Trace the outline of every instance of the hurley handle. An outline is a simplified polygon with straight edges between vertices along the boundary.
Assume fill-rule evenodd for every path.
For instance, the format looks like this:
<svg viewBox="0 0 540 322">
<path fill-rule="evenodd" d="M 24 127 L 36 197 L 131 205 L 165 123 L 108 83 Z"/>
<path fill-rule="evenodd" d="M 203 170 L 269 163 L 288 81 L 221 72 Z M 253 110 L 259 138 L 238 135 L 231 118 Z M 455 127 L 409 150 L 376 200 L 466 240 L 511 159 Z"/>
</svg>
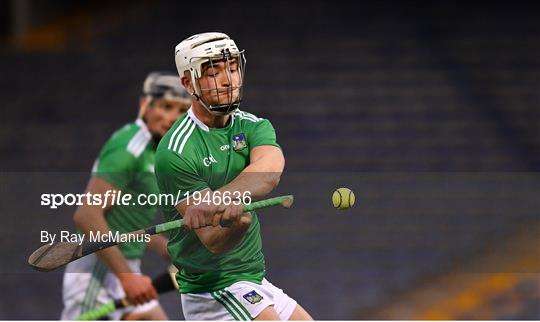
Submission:
<svg viewBox="0 0 540 322">
<path fill-rule="evenodd" d="M 291 195 L 285 195 L 272 198 L 262 200 L 254 202 L 249 204 L 245 204 L 243 207 L 244 212 L 248 212 L 264 208 L 280 205 L 289 208 L 293 201 L 294 201 L 294 197 Z M 175 229 L 181 228 L 183 225 L 183 219 L 163 223 L 146 229 L 146 233 L 154 234 L 155 233 L 160 233 Z"/>
</svg>

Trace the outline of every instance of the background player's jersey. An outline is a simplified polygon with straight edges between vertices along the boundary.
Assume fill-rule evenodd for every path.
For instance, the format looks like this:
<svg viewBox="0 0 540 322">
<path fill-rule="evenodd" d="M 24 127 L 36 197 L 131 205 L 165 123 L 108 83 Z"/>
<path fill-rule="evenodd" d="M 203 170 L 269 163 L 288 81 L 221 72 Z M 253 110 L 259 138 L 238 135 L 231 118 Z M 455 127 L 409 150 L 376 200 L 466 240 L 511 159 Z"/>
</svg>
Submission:
<svg viewBox="0 0 540 322">
<path fill-rule="evenodd" d="M 113 134 L 103 147 L 94 165 L 93 176 L 99 177 L 120 189 L 124 194 L 128 193 L 132 195 L 131 203 L 135 204 L 125 206 L 121 205 L 110 208 L 106 213 L 106 220 L 111 231 L 128 232 L 148 227 L 153 223 L 157 209 L 156 206 L 140 205 L 137 199 L 138 194 L 150 195 L 159 193 L 154 173 L 156 144 L 143 121 L 139 119 L 134 123 L 128 124 Z M 120 250 L 126 258 L 137 258 L 142 256 L 146 247 L 145 243 L 131 242 L 118 245 Z"/>
<path fill-rule="evenodd" d="M 274 129 L 269 121 L 239 110 L 233 113 L 228 125 L 224 128 L 209 128 L 196 118 L 191 109 L 178 120 L 159 143 L 156 156 L 156 174 L 159 187 L 162 193 L 177 195 L 179 189 L 182 195 L 209 188 L 215 190 L 229 183 L 249 164 L 250 150 L 257 146 L 269 145 L 278 146 Z M 264 273 L 264 262 L 259 224 L 256 214 L 253 212 L 253 221 L 241 243 L 227 253 L 217 255 L 210 253 L 200 241 L 193 231 L 178 230 L 171 233 L 168 249 L 174 264 L 181 269 L 177 276 L 181 292 L 186 293 L 207 292 L 221 289 L 241 280 L 261 283 Z M 181 217 L 173 205 L 164 205 L 164 213 L 168 220 L 177 219 Z"/>
</svg>

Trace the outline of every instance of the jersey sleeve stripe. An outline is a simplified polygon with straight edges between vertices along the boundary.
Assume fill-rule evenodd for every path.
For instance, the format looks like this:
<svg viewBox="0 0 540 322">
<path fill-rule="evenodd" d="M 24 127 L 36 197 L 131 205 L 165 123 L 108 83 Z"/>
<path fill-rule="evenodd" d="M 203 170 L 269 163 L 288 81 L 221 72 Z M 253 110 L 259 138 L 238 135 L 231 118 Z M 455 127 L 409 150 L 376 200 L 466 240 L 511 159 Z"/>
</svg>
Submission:
<svg viewBox="0 0 540 322">
<path fill-rule="evenodd" d="M 239 116 L 239 118 L 244 120 L 248 120 L 255 123 L 259 121 L 252 118 L 241 116 Z"/>
<path fill-rule="evenodd" d="M 246 117 L 250 117 L 258 121 L 261 119 L 259 118 L 253 114 L 252 114 L 248 112 L 242 111 L 240 109 L 239 113 L 243 116 Z"/>
<path fill-rule="evenodd" d="M 142 153 L 146 147 L 150 139 L 150 138 L 143 130 L 139 130 L 136 134 L 130 141 L 127 146 L 127 150 L 136 157 L 139 157 Z"/>
<path fill-rule="evenodd" d="M 144 139 L 146 140 L 142 140 L 137 146 L 135 150 L 135 156 L 140 156 L 146 147 L 149 141 L 148 139 Z"/>
<path fill-rule="evenodd" d="M 138 154 L 139 150 L 140 150 L 141 146 L 144 146 L 146 142 L 145 141 L 142 133 L 141 131 L 138 135 L 137 139 L 135 140 L 133 145 L 132 148 L 134 154 Z"/>
<path fill-rule="evenodd" d="M 171 149 L 174 139 L 178 132 L 183 126 L 186 122 L 187 120 L 188 122 L 189 117 L 186 117 L 175 130 L 171 136 L 169 142 L 168 149 Z"/>
<path fill-rule="evenodd" d="M 189 131 L 186 135 L 179 149 L 178 153 L 181 154 L 186 143 L 188 139 L 192 133 L 196 126 L 195 122 L 191 127 Z"/>
<path fill-rule="evenodd" d="M 141 140 L 137 146 L 135 152 L 135 156 L 137 157 L 141 155 L 145 149 L 150 140 L 150 137 L 147 137 L 143 131 Z"/>
<path fill-rule="evenodd" d="M 172 149 L 176 151 L 181 138 L 182 138 L 182 136 L 190 126 L 193 122 L 190 118 L 189 120 L 178 135 L 177 136 L 176 138 Z"/>
<path fill-rule="evenodd" d="M 258 118 L 252 114 L 243 112 L 244 111 L 238 111 L 238 114 L 237 114 L 240 118 L 245 120 L 249 120 L 253 122 L 257 122 L 261 120 L 262 119 Z"/>
<path fill-rule="evenodd" d="M 139 131 L 131 138 L 127 146 L 127 150 L 131 152 L 134 148 L 135 147 L 135 143 L 139 140 L 140 136 L 140 131 Z"/>
</svg>

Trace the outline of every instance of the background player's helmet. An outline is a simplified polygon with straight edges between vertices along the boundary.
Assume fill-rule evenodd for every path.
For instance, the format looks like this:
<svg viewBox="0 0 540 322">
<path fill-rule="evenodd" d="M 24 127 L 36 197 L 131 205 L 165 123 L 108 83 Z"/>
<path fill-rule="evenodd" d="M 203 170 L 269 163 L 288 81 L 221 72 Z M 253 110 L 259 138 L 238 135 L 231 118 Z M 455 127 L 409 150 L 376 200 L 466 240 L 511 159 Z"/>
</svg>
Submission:
<svg viewBox="0 0 540 322">
<path fill-rule="evenodd" d="M 194 35 L 184 40 L 175 47 L 175 60 L 179 75 L 182 77 L 185 71 L 190 71 L 192 83 L 195 89 L 195 93 L 190 93 L 211 113 L 217 115 L 227 115 L 239 107 L 242 97 L 242 90 L 244 79 L 245 61 L 244 51 L 240 51 L 233 40 L 227 34 L 216 32 L 209 32 Z M 226 68 L 230 68 L 229 61 L 232 58 L 236 58 L 238 62 L 240 81 L 239 85 L 228 89 L 232 92 L 237 89 L 239 90 L 239 95 L 237 100 L 233 102 L 218 103 L 217 105 L 210 105 L 202 99 L 202 91 L 217 91 L 219 101 L 219 90 L 217 82 L 213 88 L 201 88 L 200 84 L 198 80 L 202 74 L 201 66 L 207 62 L 212 65 L 214 61 L 225 59 L 226 64 Z"/>
<path fill-rule="evenodd" d="M 181 81 L 177 74 L 169 72 L 151 72 L 146 78 L 143 85 L 143 96 L 147 97 L 151 101 L 154 99 L 163 98 L 168 100 L 177 101 L 189 105 L 191 102 L 189 94 L 181 84 Z"/>
</svg>

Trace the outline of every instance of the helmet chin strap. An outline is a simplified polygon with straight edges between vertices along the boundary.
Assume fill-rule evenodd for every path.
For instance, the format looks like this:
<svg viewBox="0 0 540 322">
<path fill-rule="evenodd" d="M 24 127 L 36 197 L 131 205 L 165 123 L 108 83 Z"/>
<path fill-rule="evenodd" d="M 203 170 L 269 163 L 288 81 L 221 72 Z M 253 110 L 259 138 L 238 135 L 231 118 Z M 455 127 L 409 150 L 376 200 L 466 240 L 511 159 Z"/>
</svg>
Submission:
<svg viewBox="0 0 540 322">
<path fill-rule="evenodd" d="M 208 111 L 214 115 L 222 116 L 231 114 L 232 113 L 239 107 L 240 103 L 240 101 L 236 102 L 233 102 L 235 103 L 207 107 L 204 103 L 203 105 Z"/>
<path fill-rule="evenodd" d="M 239 106 L 241 102 L 241 100 L 234 102 L 230 104 L 225 104 L 212 107 L 213 106 L 207 104 L 202 100 L 201 96 L 196 93 L 192 93 L 191 95 L 210 113 L 217 116 L 223 116 L 228 115 L 235 111 Z"/>
</svg>

